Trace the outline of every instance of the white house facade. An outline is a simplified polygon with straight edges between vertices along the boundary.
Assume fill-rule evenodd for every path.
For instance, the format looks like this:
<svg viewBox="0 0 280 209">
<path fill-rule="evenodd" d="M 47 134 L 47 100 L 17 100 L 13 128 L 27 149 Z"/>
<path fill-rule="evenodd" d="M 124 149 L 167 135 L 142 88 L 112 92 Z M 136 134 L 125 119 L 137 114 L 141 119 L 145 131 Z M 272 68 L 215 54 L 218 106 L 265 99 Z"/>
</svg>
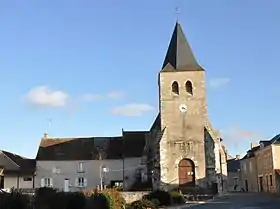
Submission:
<svg viewBox="0 0 280 209">
<path fill-rule="evenodd" d="M 146 169 L 142 169 L 141 160 L 143 149 L 145 145 L 145 140 L 146 132 L 124 132 L 123 136 L 119 137 L 97 138 L 98 137 L 78 138 L 49 138 L 46 134 L 41 142 L 36 159 L 37 161 L 36 168 L 35 187 L 52 187 L 66 191 L 76 191 L 86 189 L 93 189 L 101 186 L 100 185 L 109 187 L 120 186 L 127 190 L 131 188 L 135 182 L 145 180 L 143 173 Z"/>
</svg>

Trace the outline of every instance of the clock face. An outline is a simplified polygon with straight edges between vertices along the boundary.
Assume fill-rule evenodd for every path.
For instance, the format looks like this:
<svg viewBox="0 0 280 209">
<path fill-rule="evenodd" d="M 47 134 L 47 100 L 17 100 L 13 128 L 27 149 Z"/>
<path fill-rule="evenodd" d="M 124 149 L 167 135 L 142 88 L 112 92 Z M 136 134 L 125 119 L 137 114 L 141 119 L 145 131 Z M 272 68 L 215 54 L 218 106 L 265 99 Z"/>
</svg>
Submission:
<svg viewBox="0 0 280 209">
<path fill-rule="evenodd" d="M 179 110 L 182 112 L 186 112 L 187 110 L 187 106 L 185 104 L 181 104 L 179 107 Z"/>
</svg>

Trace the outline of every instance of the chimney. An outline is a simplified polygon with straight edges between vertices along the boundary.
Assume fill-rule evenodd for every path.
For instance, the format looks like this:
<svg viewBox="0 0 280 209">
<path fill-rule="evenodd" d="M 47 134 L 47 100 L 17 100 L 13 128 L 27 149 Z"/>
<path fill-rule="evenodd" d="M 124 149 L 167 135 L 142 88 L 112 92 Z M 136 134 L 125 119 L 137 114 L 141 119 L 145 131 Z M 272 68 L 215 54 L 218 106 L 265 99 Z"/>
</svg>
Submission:
<svg viewBox="0 0 280 209">
<path fill-rule="evenodd" d="M 44 133 L 44 137 L 42 138 L 46 138 L 44 139 L 48 138 L 48 133 Z"/>
<path fill-rule="evenodd" d="M 259 145 L 258 142 L 252 142 L 251 145 L 251 149 L 252 149 L 258 146 Z"/>
<path fill-rule="evenodd" d="M 240 155 L 236 155 L 236 160 L 239 160 L 240 159 Z"/>
</svg>

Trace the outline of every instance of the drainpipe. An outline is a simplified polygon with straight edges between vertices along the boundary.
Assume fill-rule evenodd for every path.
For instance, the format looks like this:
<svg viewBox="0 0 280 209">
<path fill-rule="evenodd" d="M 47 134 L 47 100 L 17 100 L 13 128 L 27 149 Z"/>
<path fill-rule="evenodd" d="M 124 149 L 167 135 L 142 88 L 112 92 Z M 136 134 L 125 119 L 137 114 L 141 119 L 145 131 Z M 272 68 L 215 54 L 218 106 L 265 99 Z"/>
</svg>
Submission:
<svg viewBox="0 0 280 209">
<path fill-rule="evenodd" d="M 125 184 L 124 185 L 125 179 L 125 142 L 124 131 L 122 128 L 122 141 L 123 151 L 122 149 L 123 153 L 122 152 L 123 157 L 122 155 L 123 161 L 123 190 L 124 192 L 124 188 Z"/>
<path fill-rule="evenodd" d="M 219 145 L 219 151 L 220 165 L 220 171 L 221 185 L 222 189 L 221 187 L 222 191 L 222 194 L 224 192 L 223 183 L 224 183 L 223 180 L 223 173 L 222 160 L 222 156 L 220 150 L 220 143 Z"/>
<path fill-rule="evenodd" d="M 18 171 L 17 176 L 17 189 L 19 189 L 19 176 L 20 176 Z"/>
<path fill-rule="evenodd" d="M 35 186 L 35 173 L 33 173 L 33 180 L 32 187 L 34 190 Z"/>
</svg>

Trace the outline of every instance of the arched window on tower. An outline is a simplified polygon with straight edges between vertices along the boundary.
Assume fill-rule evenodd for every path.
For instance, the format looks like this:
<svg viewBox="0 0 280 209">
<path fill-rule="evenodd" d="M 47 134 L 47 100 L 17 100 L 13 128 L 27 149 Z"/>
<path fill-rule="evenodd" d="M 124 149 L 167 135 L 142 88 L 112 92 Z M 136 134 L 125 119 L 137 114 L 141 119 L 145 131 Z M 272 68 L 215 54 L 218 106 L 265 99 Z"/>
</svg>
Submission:
<svg viewBox="0 0 280 209">
<path fill-rule="evenodd" d="M 178 95 L 179 95 L 179 87 L 178 82 L 174 81 L 172 84 L 172 90 L 173 94 Z"/>
<path fill-rule="evenodd" d="M 187 81 L 185 85 L 186 91 L 188 93 L 191 95 L 193 95 L 193 87 L 191 81 Z"/>
</svg>

